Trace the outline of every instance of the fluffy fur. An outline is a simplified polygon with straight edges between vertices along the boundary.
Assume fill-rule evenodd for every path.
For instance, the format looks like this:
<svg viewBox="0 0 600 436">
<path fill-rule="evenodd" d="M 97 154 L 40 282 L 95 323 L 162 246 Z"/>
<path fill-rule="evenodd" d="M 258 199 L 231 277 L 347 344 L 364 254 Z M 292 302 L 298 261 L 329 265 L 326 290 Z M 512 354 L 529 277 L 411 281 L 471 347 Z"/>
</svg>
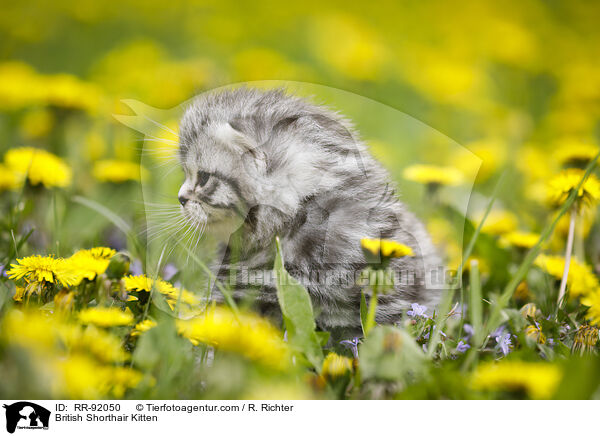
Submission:
<svg viewBox="0 0 600 436">
<path fill-rule="evenodd" d="M 367 264 L 360 245 L 360 238 L 383 238 L 395 240 L 411 247 L 416 256 L 395 260 L 390 265 L 410 279 L 397 281 L 392 292 L 380 297 L 377 315 L 377 322 L 395 322 L 413 301 L 427 305 L 431 310 L 438 301 L 439 291 L 427 288 L 426 281 L 439 264 L 439 259 L 423 226 L 396 197 L 387 173 L 370 155 L 350 122 L 331 110 L 278 90 L 266 91 L 242 88 L 210 93 L 200 96 L 189 105 L 180 123 L 180 161 L 186 177 L 179 193 L 183 213 L 192 224 L 215 221 L 232 214 L 243 217 L 243 224 L 234 234 L 222 254 L 223 261 L 218 275 L 227 282 L 231 262 L 233 241 L 237 241 L 237 271 L 232 286 L 237 299 L 249 293 L 256 294 L 258 309 L 276 317 L 278 308 L 273 278 L 264 276 L 252 282 L 252 271 L 271 271 L 274 259 L 274 237 L 280 236 L 286 270 L 306 285 L 316 312 L 318 325 L 325 329 L 360 329 L 360 288 L 355 281 L 358 274 Z M 331 276 L 346 277 L 341 281 L 331 280 Z"/>
</svg>

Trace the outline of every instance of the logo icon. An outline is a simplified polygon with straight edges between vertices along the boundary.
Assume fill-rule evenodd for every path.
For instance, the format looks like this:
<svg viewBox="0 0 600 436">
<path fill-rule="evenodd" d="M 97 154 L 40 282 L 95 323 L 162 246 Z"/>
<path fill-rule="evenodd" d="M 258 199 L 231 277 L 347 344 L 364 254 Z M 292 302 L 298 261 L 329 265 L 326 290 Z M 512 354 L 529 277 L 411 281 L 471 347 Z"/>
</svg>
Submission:
<svg viewBox="0 0 600 436">
<path fill-rule="evenodd" d="M 7 405 L 2 405 L 6 410 L 6 428 L 9 433 L 14 433 L 15 429 L 48 429 L 50 416 L 51 412 L 43 407 L 31 402 L 22 401 Z"/>
</svg>

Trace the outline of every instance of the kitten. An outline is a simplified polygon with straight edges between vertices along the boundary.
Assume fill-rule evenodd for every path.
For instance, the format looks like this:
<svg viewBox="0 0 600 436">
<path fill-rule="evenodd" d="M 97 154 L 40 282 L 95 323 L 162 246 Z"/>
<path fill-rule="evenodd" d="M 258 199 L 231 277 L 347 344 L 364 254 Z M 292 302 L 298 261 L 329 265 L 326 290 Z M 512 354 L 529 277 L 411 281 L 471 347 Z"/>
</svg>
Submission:
<svg viewBox="0 0 600 436">
<path fill-rule="evenodd" d="M 214 222 L 235 214 L 243 220 L 224 251 L 219 277 L 228 282 L 234 251 L 237 267 L 232 285 L 235 299 L 256 293 L 256 304 L 263 314 L 280 317 L 273 277 L 268 274 L 257 279 L 256 271 L 271 272 L 275 255 L 274 238 L 279 235 L 286 269 L 306 286 L 311 298 L 319 327 L 328 330 L 360 331 L 360 303 L 361 287 L 355 283 L 359 273 L 368 265 L 360 245 L 361 238 L 386 238 L 411 246 L 416 256 L 393 260 L 390 265 L 410 279 L 396 281 L 393 291 L 380 296 L 376 320 L 381 323 L 394 323 L 413 302 L 433 308 L 439 299 L 439 290 L 427 289 L 425 279 L 441 264 L 424 226 L 394 195 L 387 173 L 370 155 L 350 123 L 335 112 L 279 90 L 264 90 L 243 88 L 209 93 L 196 98 L 188 107 L 181 121 L 179 157 L 186 178 L 178 194 L 183 214 L 192 225 Z"/>
</svg>

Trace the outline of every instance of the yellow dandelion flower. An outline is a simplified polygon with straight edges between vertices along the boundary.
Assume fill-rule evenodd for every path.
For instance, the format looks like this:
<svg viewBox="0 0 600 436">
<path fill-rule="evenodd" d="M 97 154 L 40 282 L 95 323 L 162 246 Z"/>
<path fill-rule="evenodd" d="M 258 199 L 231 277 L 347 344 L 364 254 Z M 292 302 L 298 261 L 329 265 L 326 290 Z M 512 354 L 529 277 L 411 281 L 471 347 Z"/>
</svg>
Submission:
<svg viewBox="0 0 600 436">
<path fill-rule="evenodd" d="M 121 338 L 97 327 L 90 325 L 84 328 L 79 325 L 66 325 L 58 328 L 58 336 L 66 348 L 70 353 L 76 353 L 91 354 L 96 358 L 107 363 L 114 362 L 120 363 L 129 359 L 130 355 L 123 348 Z"/>
<path fill-rule="evenodd" d="M 127 291 L 141 292 L 139 291 L 150 292 L 154 286 L 157 291 L 165 296 L 170 307 L 173 310 L 178 300 L 185 304 L 194 305 L 199 303 L 198 298 L 193 294 L 185 289 L 181 290 L 175 287 L 170 283 L 160 279 L 155 280 L 151 279 L 144 275 L 134 276 L 130 276 L 124 277 L 125 287 Z"/>
<path fill-rule="evenodd" d="M 412 248 L 400 243 L 394 241 L 383 239 L 375 239 L 363 238 L 361 241 L 361 245 L 364 251 L 374 256 L 381 256 L 385 258 L 397 257 L 414 256 Z"/>
<path fill-rule="evenodd" d="M 581 141 L 581 140 L 570 138 L 562 139 L 555 145 L 557 150 L 555 154 L 556 160 L 562 165 L 569 166 L 573 165 L 578 166 L 586 166 L 600 151 L 598 147 L 590 143 Z"/>
<path fill-rule="evenodd" d="M 44 150 L 31 147 L 21 147 L 8 150 L 5 155 L 5 161 L 6 165 L 19 175 L 27 178 L 32 185 L 37 185 L 41 184 L 48 188 L 51 187 L 66 187 L 71 183 L 72 175 L 71 168 L 61 159 L 55 155 Z"/>
<path fill-rule="evenodd" d="M 493 210 L 488 214 L 480 232 L 492 235 L 502 235 L 513 232 L 518 228 L 518 220 L 515 214 L 504 210 Z M 474 221 L 475 226 L 479 225 L 483 219 L 484 213 L 482 212 L 475 216 Z"/>
<path fill-rule="evenodd" d="M 92 172 L 93 176 L 98 180 L 102 182 L 123 183 L 129 181 L 139 181 L 146 178 L 146 170 L 138 164 L 133 162 L 120 160 L 101 160 L 94 164 Z"/>
<path fill-rule="evenodd" d="M 118 367 L 100 364 L 86 355 L 75 353 L 67 358 L 54 361 L 53 368 L 55 375 L 52 380 L 53 384 L 52 388 L 56 396 L 66 397 L 73 399 L 97 399 L 112 395 L 118 398 L 122 397 L 127 389 L 137 386 L 143 377 L 141 373 L 129 367 Z"/>
<path fill-rule="evenodd" d="M 332 352 L 327 355 L 323 362 L 322 369 L 321 373 L 325 378 L 333 380 L 341 377 L 352 372 L 353 367 L 352 364 L 352 359 L 345 356 L 341 356 L 337 354 Z"/>
<path fill-rule="evenodd" d="M 145 332 L 156 326 L 158 324 L 154 321 L 149 319 L 145 319 L 139 323 L 135 326 L 131 333 L 131 336 L 137 336 L 141 335 L 141 333 Z"/>
<path fill-rule="evenodd" d="M 283 370 L 288 367 L 290 355 L 287 344 L 282 340 L 281 333 L 268 321 L 254 314 L 241 314 L 236 317 L 232 311 L 221 307 L 212 308 L 202 316 L 187 320 L 176 320 L 179 333 L 194 343 L 204 343 L 225 351 L 236 353 L 248 359 L 272 368 Z"/>
<path fill-rule="evenodd" d="M 0 163 L 0 192 L 8 190 L 18 190 L 22 185 L 23 181 L 23 177 L 14 171 L 10 168 Z"/>
<path fill-rule="evenodd" d="M 91 308 L 88 308 L 81 311 L 78 316 L 79 320 L 84 324 L 92 324 L 103 327 L 109 327 L 127 325 L 132 323 L 134 319 L 133 314 L 128 309 L 124 311 L 116 307 L 95 307 Z"/>
<path fill-rule="evenodd" d="M 558 367 L 551 364 L 532 362 L 509 361 L 505 360 L 498 363 L 492 362 L 481 364 L 476 370 L 472 377 L 472 385 L 475 390 L 487 390 L 519 392 L 524 391 L 531 399 L 548 399 L 553 395 L 562 377 L 561 371 Z"/>
<path fill-rule="evenodd" d="M 15 260 L 17 264 L 11 264 L 11 269 L 7 271 L 8 277 L 13 280 L 25 279 L 28 282 L 60 283 L 64 286 L 70 286 L 77 283 L 79 277 L 72 270 L 63 258 L 55 258 L 51 256 L 45 256 L 35 255 Z"/>
<path fill-rule="evenodd" d="M 577 169 L 568 169 L 561 172 L 549 181 L 548 186 L 548 199 L 550 204 L 554 206 L 559 206 L 563 204 L 574 189 L 576 189 L 585 174 L 583 170 Z M 578 207 L 586 206 L 590 206 L 600 199 L 600 181 L 594 174 L 590 174 L 577 193 L 577 197 Z"/>
<path fill-rule="evenodd" d="M 600 291 L 596 289 L 593 293 L 592 291 L 581 300 L 582 304 L 589 307 L 586 316 L 590 323 L 597 326 L 600 326 Z"/>
<path fill-rule="evenodd" d="M 540 235 L 536 233 L 524 232 L 517 231 L 513 231 L 502 235 L 499 241 L 501 245 L 506 247 L 510 246 L 523 249 L 528 249 L 534 246 L 538 242 Z"/>
<path fill-rule="evenodd" d="M 26 113 L 20 124 L 20 130 L 26 138 L 41 138 L 47 135 L 51 130 L 54 123 L 54 118 L 51 111 L 45 108 L 35 109 Z"/>
<path fill-rule="evenodd" d="M 535 319 L 538 313 L 538 309 L 536 305 L 533 303 L 528 303 L 523 306 L 520 310 L 521 315 L 525 318 L 529 317 Z"/>
<path fill-rule="evenodd" d="M 78 285 L 83 279 L 93 280 L 98 275 L 103 274 L 106 270 L 110 262 L 110 259 L 116 254 L 115 250 L 105 247 L 96 247 L 96 248 L 80 250 L 67 259 L 65 259 L 66 263 L 78 277 L 79 281 L 74 285 Z"/>
<path fill-rule="evenodd" d="M 569 267 L 569 275 L 567 279 L 567 284 L 571 298 L 579 297 L 588 295 L 600 289 L 600 283 L 590 266 L 584 263 L 580 263 L 577 259 L 572 258 Z M 558 280 L 562 279 L 565 265 L 565 261 L 564 257 L 558 256 L 552 256 L 541 254 L 535 259 L 534 264 Z"/>
<path fill-rule="evenodd" d="M 408 180 L 429 185 L 440 185 L 455 186 L 461 184 L 464 178 L 462 173 L 454 167 L 448 167 L 418 164 L 405 168 L 403 172 L 403 177 Z"/>
</svg>

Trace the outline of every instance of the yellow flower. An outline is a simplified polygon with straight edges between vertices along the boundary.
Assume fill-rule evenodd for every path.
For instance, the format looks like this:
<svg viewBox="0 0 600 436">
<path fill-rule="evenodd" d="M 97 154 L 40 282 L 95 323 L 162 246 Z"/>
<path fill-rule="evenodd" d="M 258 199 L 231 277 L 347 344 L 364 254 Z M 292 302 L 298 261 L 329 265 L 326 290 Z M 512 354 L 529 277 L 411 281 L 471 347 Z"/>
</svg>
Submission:
<svg viewBox="0 0 600 436">
<path fill-rule="evenodd" d="M 561 164 L 567 166 L 573 165 L 580 166 L 586 166 L 600 151 L 598 147 L 592 144 L 571 138 L 565 138 L 567 139 L 562 139 L 555 145 L 557 149 L 555 156 L 557 161 Z"/>
<path fill-rule="evenodd" d="M 572 298 L 589 295 L 589 294 L 600 290 L 600 283 L 590 266 L 584 263 L 581 263 L 576 259 L 572 257 L 569 268 L 569 274 L 567 279 L 567 283 L 570 297 Z M 560 256 L 552 256 L 541 254 L 536 259 L 534 264 L 558 280 L 562 279 L 565 263 L 565 259 Z"/>
<path fill-rule="evenodd" d="M 538 241 L 541 235 L 534 233 L 517 231 L 513 231 L 503 235 L 499 241 L 501 245 L 506 246 L 514 246 L 512 247 L 527 249 L 533 247 Z"/>
<path fill-rule="evenodd" d="M 0 191 L 11 190 L 15 190 L 19 189 L 22 185 L 23 177 L 21 176 L 10 168 L 0 163 Z"/>
<path fill-rule="evenodd" d="M 585 174 L 583 170 L 577 169 L 568 169 L 561 172 L 548 182 L 549 189 L 548 200 L 554 206 L 558 206 L 562 205 L 573 190 L 576 189 Z M 600 181 L 594 174 L 590 174 L 577 193 L 577 198 L 578 206 L 590 206 L 600 199 Z"/>
<path fill-rule="evenodd" d="M 228 308 L 217 307 L 209 310 L 202 316 L 187 320 L 176 320 L 179 333 L 196 345 L 201 342 L 225 351 L 236 353 L 248 359 L 272 368 L 283 370 L 288 368 L 290 355 L 287 344 L 282 340 L 281 333 L 265 319 L 253 314 L 241 314 L 237 317 Z"/>
<path fill-rule="evenodd" d="M 58 336 L 69 352 L 88 353 L 100 360 L 108 363 L 113 362 L 120 363 L 130 358 L 129 354 L 123 348 L 121 338 L 101 329 L 99 329 L 92 324 L 84 328 L 79 325 L 65 325 L 58 329 Z"/>
<path fill-rule="evenodd" d="M 96 247 L 96 248 L 80 250 L 72 255 L 71 257 L 65 260 L 68 265 L 78 277 L 79 281 L 74 285 L 78 285 L 83 279 L 93 280 L 98 275 L 103 274 L 106 270 L 110 262 L 110 259 L 116 254 L 115 250 L 105 247 Z"/>
<path fill-rule="evenodd" d="M 343 376 L 351 372 L 353 368 L 352 363 L 352 359 L 345 356 L 341 356 L 335 353 L 331 352 L 326 357 L 323 362 L 322 368 L 322 372 L 323 377 L 333 380 Z"/>
<path fill-rule="evenodd" d="M 44 256 L 36 255 L 15 260 L 17 264 L 11 264 L 11 268 L 7 273 L 9 278 L 13 280 L 18 280 L 23 278 L 28 282 L 34 282 L 59 283 L 66 287 L 78 283 L 78 277 L 72 270 L 65 260 L 61 258 L 56 259 L 51 256 Z"/>
<path fill-rule="evenodd" d="M 158 324 L 154 321 L 149 319 L 145 319 L 139 323 L 135 326 L 131 333 L 131 336 L 137 336 L 141 335 L 141 333 L 145 332 L 156 326 Z"/>
<path fill-rule="evenodd" d="M 363 250 L 375 256 L 379 256 L 380 255 L 385 258 L 410 256 L 414 256 L 413 250 L 409 247 L 403 244 L 394 241 L 383 239 L 374 239 L 364 238 L 360 240 Z"/>
<path fill-rule="evenodd" d="M 587 313 L 586 317 L 593 325 L 600 326 L 600 291 L 596 289 L 593 293 L 592 291 L 581 300 L 582 304 L 589 307 Z"/>
<path fill-rule="evenodd" d="M 20 125 L 20 129 L 24 136 L 28 138 L 40 138 L 46 136 L 51 131 L 54 121 L 52 113 L 50 110 L 44 108 L 42 109 L 37 109 L 27 112 L 21 121 Z"/>
<path fill-rule="evenodd" d="M 538 312 L 538 310 L 537 306 L 533 303 L 528 303 L 523 306 L 520 310 L 521 315 L 525 318 L 527 319 L 529 317 L 535 319 Z"/>
<path fill-rule="evenodd" d="M 134 319 L 133 314 L 128 309 L 124 311 L 116 307 L 95 307 L 91 308 L 88 308 L 81 311 L 78 316 L 80 321 L 84 324 L 92 324 L 103 327 L 107 327 L 127 325 L 132 323 Z"/>
<path fill-rule="evenodd" d="M 424 184 L 433 185 L 444 185 L 453 186 L 461 184 L 464 178 L 460 171 L 453 167 L 448 167 L 429 165 L 418 164 L 404 168 L 403 177 L 408 180 Z"/>
<path fill-rule="evenodd" d="M 472 385 L 474 389 L 479 390 L 525 391 L 531 399 L 547 399 L 551 397 L 555 391 L 562 376 L 561 370 L 552 364 L 514 361 L 509 361 L 505 360 L 498 363 L 494 362 L 484 363 L 478 367 L 472 377 Z"/>
<path fill-rule="evenodd" d="M 481 229 L 481 232 L 492 235 L 501 235 L 515 231 L 518 225 L 517 217 L 513 213 L 503 210 L 492 210 L 488 215 Z M 474 223 L 477 227 L 483 218 L 484 213 L 478 213 L 474 219 Z"/>
<path fill-rule="evenodd" d="M 144 179 L 146 174 L 145 169 L 138 164 L 130 161 L 114 160 L 102 160 L 95 163 L 92 172 L 93 176 L 98 180 L 102 182 L 123 183 L 129 181 L 139 181 Z"/>
<path fill-rule="evenodd" d="M 171 309 L 174 309 L 179 300 L 183 303 L 191 305 L 197 304 L 198 300 L 196 296 L 190 292 L 184 289 L 180 290 L 164 280 L 158 279 L 155 281 L 144 275 L 136 276 L 130 276 L 124 277 L 125 287 L 127 291 L 139 291 L 150 292 L 154 286 L 157 291 L 164 295 Z"/>
<path fill-rule="evenodd" d="M 61 159 L 55 155 L 44 150 L 31 147 L 21 147 L 8 150 L 5 155 L 5 162 L 7 166 L 19 175 L 24 177 L 26 176 L 32 185 L 37 185 L 41 184 L 48 188 L 51 187 L 67 187 L 71 182 L 72 174 L 71 168 Z"/>
<path fill-rule="evenodd" d="M 100 364 L 87 356 L 79 354 L 74 354 L 65 359 L 56 360 L 53 365 L 55 375 L 52 379 L 53 389 L 56 396 L 65 396 L 72 399 L 97 399 L 112 395 L 117 398 L 122 397 L 127 389 L 137 386 L 142 379 L 142 374 L 134 369 L 127 367 L 118 367 Z"/>
<path fill-rule="evenodd" d="M 546 341 L 546 337 L 543 333 L 540 326 L 538 325 L 530 325 L 525 328 L 525 335 L 540 344 L 544 344 Z"/>
</svg>

